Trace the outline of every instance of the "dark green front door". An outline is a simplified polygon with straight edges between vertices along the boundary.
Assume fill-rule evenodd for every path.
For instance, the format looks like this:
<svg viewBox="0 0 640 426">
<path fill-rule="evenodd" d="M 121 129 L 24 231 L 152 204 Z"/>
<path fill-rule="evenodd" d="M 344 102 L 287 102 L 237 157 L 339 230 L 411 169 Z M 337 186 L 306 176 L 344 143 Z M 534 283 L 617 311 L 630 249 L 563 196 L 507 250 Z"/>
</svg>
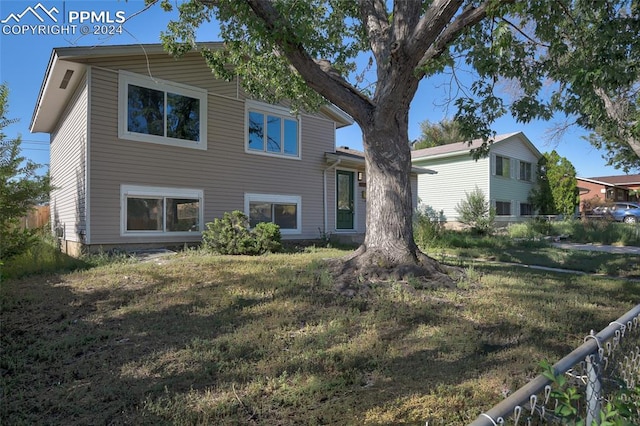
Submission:
<svg viewBox="0 0 640 426">
<path fill-rule="evenodd" d="M 336 229 L 354 229 L 354 172 L 343 171 L 337 170 L 336 185 L 337 212 Z"/>
</svg>

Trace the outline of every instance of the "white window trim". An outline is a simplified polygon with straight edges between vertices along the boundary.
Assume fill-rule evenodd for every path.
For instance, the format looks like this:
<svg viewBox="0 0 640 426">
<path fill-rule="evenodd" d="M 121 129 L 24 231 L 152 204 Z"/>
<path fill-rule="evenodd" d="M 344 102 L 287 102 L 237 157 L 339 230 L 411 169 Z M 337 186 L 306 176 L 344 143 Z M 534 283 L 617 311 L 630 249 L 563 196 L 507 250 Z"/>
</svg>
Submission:
<svg viewBox="0 0 640 426">
<path fill-rule="evenodd" d="M 296 220 L 297 228 L 295 229 L 280 229 L 281 235 L 296 235 L 302 233 L 302 210 L 301 197 L 293 195 L 262 194 L 257 193 L 245 193 L 244 198 L 244 210 L 245 214 L 249 219 L 250 215 L 250 202 L 264 202 L 284 204 L 296 204 L 297 206 L 296 210 L 297 216 Z"/>
<path fill-rule="evenodd" d="M 301 160 L 302 156 L 301 127 L 301 116 L 292 115 L 289 109 L 281 106 L 274 105 L 252 100 L 245 100 L 245 119 L 244 127 L 245 131 L 244 142 L 245 152 L 250 154 L 297 160 Z M 297 156 L 271 152 L 264 150 L 260 151 L 249 148 L 249 112 L 255 112 L 277 116 L 286 119 L 295 120 L 297 123 L 297 132 L 298 152 Z"/>
<path fill-rule="evenodd" d="M 203 190 L 178 188 L 160 187 L 132 185 L 121 185 L 120 190 L 120 208 L 121 224 L 120 226 L 121 236 L 127 237 L 148 236 L 190 236 L 201 235 L 204 228 L 203 220 L 204 202 Z M 199 200 L 199 216 L 198 220 L 199 226 L 199 230 L 195 232 L 187 231 L 170 232 L 160 231 L 127 231 L 127 196 L 144 197 L 193 198 Z M 165 213 L 162 218 L 167 218 Z"/>
<path fill-rule="evenodd" d="M 207 150 L 207 113 L 208 109 L 207 104 L 207 90 L 182 84 L 159 79 L 155 79 L 142 75 L 120 70 L 118 74 L 118 137 L 122 139 L 195 149 Z M 198 99 L 200 102 L 199 112 L 200 116 L 199 130 L 200 140 L 196 141 L 132 132 L 127 130 L 128 116 L 128 84 L 132 84 L 150 89 L 173 93 Z"/>
</svg>

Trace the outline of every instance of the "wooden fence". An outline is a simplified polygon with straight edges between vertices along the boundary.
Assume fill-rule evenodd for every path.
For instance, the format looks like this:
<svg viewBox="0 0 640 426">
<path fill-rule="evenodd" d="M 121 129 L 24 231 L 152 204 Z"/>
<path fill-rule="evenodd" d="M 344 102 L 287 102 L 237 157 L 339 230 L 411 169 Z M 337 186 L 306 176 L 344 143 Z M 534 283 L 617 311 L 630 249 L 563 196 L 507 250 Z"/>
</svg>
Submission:
<svg viewBox="0 0 640 426">
<path fill-rule="evenodd" d="M 34 229 L 42 227 L 46 225 L 50 220 L 50 207 L 47 205 L 43 206 L 37 206 L 29 212 L 29 214 L 21 219 L 20 224 L 22 228 L 30 229 Z"/>
</svg>

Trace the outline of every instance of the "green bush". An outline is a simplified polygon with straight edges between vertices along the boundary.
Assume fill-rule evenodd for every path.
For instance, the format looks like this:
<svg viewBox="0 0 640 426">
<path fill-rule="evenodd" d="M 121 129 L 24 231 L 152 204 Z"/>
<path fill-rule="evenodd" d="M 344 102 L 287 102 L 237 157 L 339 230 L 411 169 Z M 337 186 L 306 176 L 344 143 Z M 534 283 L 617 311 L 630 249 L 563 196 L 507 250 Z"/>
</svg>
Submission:
<svg viewBox="0 0 640 426">
<path fill-rule="evenodd" d="M 257 253 L 260 254 L 270 252 L 275 252 L 280 251 L 282 247 L 281 242 L 281 238 L 280 227 L 273 223 L 262 222 L 257 224 L 254 229 L 253 232 L 255 240 L 255 248 Z"/>
<path fill-rule="evenodd" d="M 249 222 L 247 216 L 242 212 L 237 210 L 232 212 L 225 212 L 222 218 L 218 218 L 206 224 L 207 229 L 203 233 L 203 246 L 207 249 L 220 254 L 243 255 L 252 255 L 265 253 L 279 251 L 281 247 L 281 238 L 279 226 L 272 223 L 260 223 L 252 230 L 249 229 Z"/>
<path fill-rule="evenodd" d="M 456 211 L 459 215 L 459 221 L 464 224 L 470 227 L 472 231 L 480 235 L 490 234 L 493 230 L 496 212 L 490 204 L 482 190 L 477 187 L 470 193 L 466 193 L 466 198 L 458 203 L 455 208 Z"/>
<path fill-rule="evenodd" d="M 416 210 L 414 214 L 413 221 L 414 239 L 416 243 L 420 248 L 425 249 L 435 245 L 437 241 L 443 232 L 445 219 L 443 211 L 437 212 L 430 206 L 425 206 Z"/>
</svg>

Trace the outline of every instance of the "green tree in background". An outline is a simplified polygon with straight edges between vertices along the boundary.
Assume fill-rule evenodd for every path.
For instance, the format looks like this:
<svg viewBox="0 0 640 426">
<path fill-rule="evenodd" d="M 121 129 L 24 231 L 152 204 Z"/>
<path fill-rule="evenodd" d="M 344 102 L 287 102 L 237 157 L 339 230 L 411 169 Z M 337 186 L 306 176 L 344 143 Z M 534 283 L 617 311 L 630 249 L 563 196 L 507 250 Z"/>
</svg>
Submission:
<svg viewBox="0 0 640 426">
<path fill-rule="evenodd" d="M 464 141 L 464 137 L 459 124 L 454 120 L 445 119 L 437 123 L 431 123 L 428 119 L 420 123 L 421 133 L 420 137 L 414 145 L 414 149 L 421 149 L 450 144 Z"/>
<path fill-rule="evenodd" d="M 377 276 L 386 271 L 397 276 L 427 276 L 436 280 L 448 278 L 439 264 L 419 251 L 415 243 L 412 230 L 411 159 L 408 136 L 409 108 L 421 81 L 448 70 L 453 73 L 462 68 L 472 74 L 470 87 L 450 91 L 461 96 L 451 99 L 459 109 L 454 119 L 459 123 L 464 140 L 480 137 L 486 142 L 473 154 L 485 156 L 493 135 L 491 124 L 508 111 L 523 123 L 537 118 L 550 119 L 557 110 L 578 117 L 577 123 L 592 131 L 599 122 L 627 120 L 632 107 L 613 118 L 602 99 L 618 99 L 616 91 L 638 82 L 637 48 L 640 38 L 637 0 L 598 2 L 574 1 L 483 1 L 329 0 L 325 1 L 273 0 L 191 0 L 179 3 L 180 19 L 171 22 L 161 38 L 167 50 L 176 56 L 194 49 L 200 50 L 217 78 L 238 79 L 246 91 L 256 98 L 268 102 L 289 101 L 294 109 L 314 110 L 329 102 L 351 115 L 362 131 L 367 173 L 366 233 L 363 245 L 344 261 L 344 276 Z M 225 49 L 211 50 L 195 42 L 198 29 L 214 19 Z M 513 82 L 518 89 L 509 100 L 498 92 L 498 80 Z M 161 0 L 162 7 L 172 9 L 174 1 Z M 624 142 L 635 150 L 630 138 Z M 555 89 L 550 97 L 549 84 Z"/>
<path fill-rule="evenodd" d="M 538 187 L 531 192 L 530 200 L 540 214 L 561 214 L 566 218 L 572 217 L 579 202 L 579 191 L 577 187 L 576 170 L 570 161 L 553 150 L 551 153 L 544 153 L 538 164 Z"/>
<path fill-rule="evenodd" d="M 36 174 L 42 166 L 27 159 L 20 154 L 21 137 L 8 138 L 3 129 L 17 120 L 7 118 L 9 89 L 5 84 L 0 84 L 0 261 L 20 253 L 27 249 L 34 241 L 33 230 L 25 230 L 20 227 L 20 219 L 26 215 L 35 205 L 46 200 L 49 194 L 50 186 L 48 175 L 43 176 Z"/>
</svg>

